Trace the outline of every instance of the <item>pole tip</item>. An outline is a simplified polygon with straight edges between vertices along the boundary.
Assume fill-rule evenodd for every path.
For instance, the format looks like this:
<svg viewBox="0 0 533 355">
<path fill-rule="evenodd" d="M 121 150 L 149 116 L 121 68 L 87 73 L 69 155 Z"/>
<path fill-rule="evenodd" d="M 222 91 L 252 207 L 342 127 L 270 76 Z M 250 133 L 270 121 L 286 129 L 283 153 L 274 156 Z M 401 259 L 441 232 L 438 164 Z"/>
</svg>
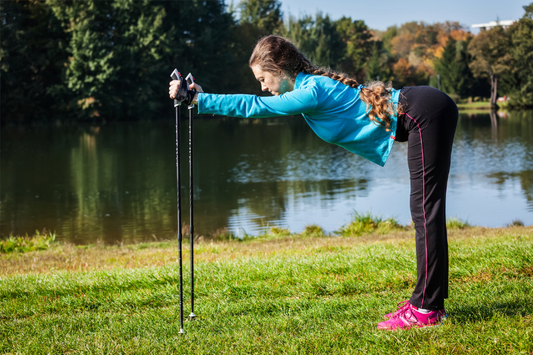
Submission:
<svg viewBox="0 0 533 355">
<path fill-rule="evenodd" d="M 183 328 L 181 328 L 179 332 L 180 336 L 181 335 L 185 334 L 185 332 Z"/>
<path fill-rule="evenodd" d="M 189 316 L 189 319 L 192 320 L 196 318 L 196 316 L 192 311 Z"/>
</svg>

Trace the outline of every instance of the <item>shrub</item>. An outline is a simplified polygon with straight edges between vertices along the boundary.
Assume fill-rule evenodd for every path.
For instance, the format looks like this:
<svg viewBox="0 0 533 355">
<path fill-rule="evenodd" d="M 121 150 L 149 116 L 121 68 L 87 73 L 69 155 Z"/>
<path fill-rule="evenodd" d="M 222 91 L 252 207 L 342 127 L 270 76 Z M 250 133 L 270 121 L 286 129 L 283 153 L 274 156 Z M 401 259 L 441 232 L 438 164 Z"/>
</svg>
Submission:
<svg viewBox="0 0 533 355">
<path fill-rule="evenodd" d="M 229 240 L 233 240 L 238 239 L 235 235 L 234 232 L 231 231 L 226 227 L 222 228 L 219 228 L 214 232 L 210 234 L 212 238 L 213 239 L 219 241 Z"/>
<path fill-rule="evenodd" d="M 446 227 L 449 229 L 454 229 L 454 228 L 458 229 L 462 229 L 467 228 L 472 226 L 466 221 L 464 221 L 458 218 L 448 218 L 446 223 Z"/>
<path fill-rule="evenodd" d="M 305 237 L 324 237 L 326 234 L 322 227 L 321 227 L 317 225 L 307 225 L 301 235 Z"/>
<path fill-rule="evenodd" d="M 288 236 L 292 233 L 288 229 L 277 226 L 273 227 L 271 227 L 270 232 L 270 234 L 278 237 L 287 236 Z"/>
<path fill-rule="evenodd" d="M 517 219 L 515 220 L 514 220 L 510 223 L 506 225 L 509 227 L 523 227 L 524 225 L 524 224 L 521 220 Z"/>
<path fill-rule="evenodd" d="M 42 233 L 37 230 L 34 236 L 16 236 L 11 235 L 5 239 L 0 241 L 0 253 L 4 253 L 23 252 L 21 253 L 28 252 L 38 250 L 45 250 L 49 248 L 50 244 L 54 242 L 56 237 L 55 233 L 45 231 L 44 229 Z"/>
<path fill-rule="evenodd" d="M 394 230 L 405 230 L 405 227 L 401 226 L 394 218 L 383 219 L 377 216 L 374 216 L 369 212 L 362 214 L 355 212 L 353 219 L 349 224 L 342 227 L 337 233 L 342 236 L 360 236 L 364 234 L 374 233 L 381 234 L 386 234 Z"/>
</svg>

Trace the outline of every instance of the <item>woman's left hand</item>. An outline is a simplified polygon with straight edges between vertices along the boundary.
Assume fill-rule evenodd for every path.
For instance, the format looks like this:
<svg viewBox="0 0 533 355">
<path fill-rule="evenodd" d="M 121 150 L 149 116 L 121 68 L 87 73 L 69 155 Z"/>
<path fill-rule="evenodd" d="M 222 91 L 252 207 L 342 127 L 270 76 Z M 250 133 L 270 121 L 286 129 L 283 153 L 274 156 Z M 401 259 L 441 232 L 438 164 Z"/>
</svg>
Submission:
<svg viewBox="0 0 533 355">
<path fill-rule="evenodd" d="M 198 104 L 198 93 L 202 93 L 204 92 L 201 86 L 195 83 L 194 83 L 190 85 L 190 89 L 194 89 L 198 92 L 197 93 L 194 97 L 191 103 L 194 104 Z"/>
</svg>

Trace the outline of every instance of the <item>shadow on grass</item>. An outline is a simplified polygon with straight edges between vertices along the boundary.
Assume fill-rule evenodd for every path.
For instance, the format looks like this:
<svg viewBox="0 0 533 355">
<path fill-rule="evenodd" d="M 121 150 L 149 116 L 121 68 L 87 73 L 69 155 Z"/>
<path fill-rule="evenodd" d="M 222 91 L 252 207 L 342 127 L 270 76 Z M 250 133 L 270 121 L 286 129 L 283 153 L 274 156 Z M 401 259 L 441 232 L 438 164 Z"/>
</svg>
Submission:
<svg viewBox="0 0 533 355">
<path fill-rule="evenodd" d="M 533 315 L 533 305 L 530 300 L 522 299 L 514 299 L 516 300 L 506 302 L 498 301 L 482 300 L 485 301 L 482 305 L 477 304 L 473 305 L 469 304 L 461 305 L 455 305 L 450 315 L 453 317 L 454 321 L 459 323 L 472 322 L 479 322 L 491 320 L 497 315 L 512 316 L 519 316 L 524 317 Z"/>
</svg>

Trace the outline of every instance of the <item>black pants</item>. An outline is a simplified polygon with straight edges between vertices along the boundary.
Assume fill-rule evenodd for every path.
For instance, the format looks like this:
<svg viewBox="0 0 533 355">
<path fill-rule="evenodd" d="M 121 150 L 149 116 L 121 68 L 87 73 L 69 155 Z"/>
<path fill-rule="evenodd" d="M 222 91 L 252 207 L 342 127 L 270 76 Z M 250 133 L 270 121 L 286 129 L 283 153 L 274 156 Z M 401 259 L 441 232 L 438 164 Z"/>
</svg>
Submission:
<svg viewBox="0 0 533 355">
<path fill-rule="evenodd" d="M 445 208 L 447 184 L 450 166 L 453 140 L 458 119 L 458 111 L 454 101 L 441 91 L 431 87 L 406 87 L 401 89 L 400 100 L 404 114 L 399 115 L 396 140 L 402 142 L 408 141 L 408 162 L 411 188 L 410 201 L 411 214 L 416 233 L 417 279 L 415 289 L 409 302 L 416 307 L 434 310 L 444 309 L 444 299 L 448 297 L 448 251 Z"/>
</svg>

